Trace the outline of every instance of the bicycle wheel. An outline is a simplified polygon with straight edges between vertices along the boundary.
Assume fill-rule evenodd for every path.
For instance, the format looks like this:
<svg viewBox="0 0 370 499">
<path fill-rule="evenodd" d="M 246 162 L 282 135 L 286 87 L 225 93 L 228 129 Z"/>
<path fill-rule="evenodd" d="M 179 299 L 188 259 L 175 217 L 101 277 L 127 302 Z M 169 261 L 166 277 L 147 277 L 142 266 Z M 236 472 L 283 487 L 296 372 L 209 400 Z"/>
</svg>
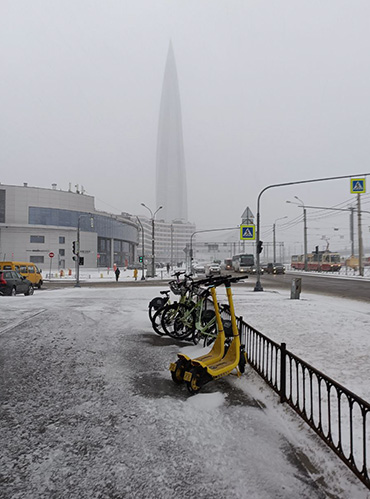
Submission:
<svg viewBox="0 0 370 499">
<path fill-rule="evenodd" d="M 162 307 L 154 313 L 154 315 L 151 321 L 153 329 L 157 334 L 163 336 L 167 333 L 163 330 L 161 320 L 162 322 L 162 314 L 165 307 Z"/>
<path fill-rule="evenodd" d="M 148 310 L 150 320 L 153 321 L 153 318 L 156 312 L 160 309 L 164 307 L 168 299 L 160 297 L 154 297 L 150 302 L 148 306 L 149 308 L 149 312 Z"/>
<path fill-rule="evenodd" d="M 192 307 L 183 306 L 179 308 L 178 313 L 176 317 L 174 322 L 174 326 L 173 337 L 179 339 L 185 339 L 193 335 L 195 328 L 195 311 Z"/>
<path fill-rule="evenodd" d="M 172 336 L 174 329 L 174 324 L 178 311 L 179 307 L 179 303 L 174 303 L 170 305 L 168 305 L 163 309 L 161 323 L 162 328 L 165 334 Z"/>
</svg>

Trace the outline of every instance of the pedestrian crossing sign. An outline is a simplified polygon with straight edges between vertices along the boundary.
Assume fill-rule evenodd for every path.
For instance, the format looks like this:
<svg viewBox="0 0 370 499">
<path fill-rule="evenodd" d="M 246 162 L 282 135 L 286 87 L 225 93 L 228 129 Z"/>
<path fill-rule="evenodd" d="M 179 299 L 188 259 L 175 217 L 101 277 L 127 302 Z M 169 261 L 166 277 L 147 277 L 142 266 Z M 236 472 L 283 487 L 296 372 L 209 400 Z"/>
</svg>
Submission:
<svg viewBox="0 0 370 499">
<path fill-rule="evenodd" d="M 365 178 L 353 178 L 355 179 L 351 179 L 351 193 L 365 193 L 366 191 L 366 189 Z"/>
<path fill-rule="evenodd" d="M 243 240 L 255 240 L 255 226 L 254 224 L 251 224 L 247 225 L 241 225 L 240 228 L 240 239 Z"/>
</svg>

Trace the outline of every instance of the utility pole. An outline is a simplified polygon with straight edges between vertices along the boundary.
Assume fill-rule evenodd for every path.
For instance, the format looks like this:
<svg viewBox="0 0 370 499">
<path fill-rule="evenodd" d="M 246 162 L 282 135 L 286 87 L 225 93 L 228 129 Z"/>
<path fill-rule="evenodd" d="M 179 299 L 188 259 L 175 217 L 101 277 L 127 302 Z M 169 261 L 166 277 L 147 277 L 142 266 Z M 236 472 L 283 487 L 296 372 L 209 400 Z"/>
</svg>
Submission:
<svg viewBox="0 0 370 499">
<path fill-rule="evenodd" d="M 303 207 L 303 212 L 304 232 L 304 270 L 307 271 L 308 269 L 308 263 L 307 258 L 308 260 L 307 253 L 307 220 L 306 207 L 303 201 L 296 196 L 293 196 L 301 203 Z"/>
<path fill-rule="evenodd" d="M 276 219 L 273 225 L 273 262 L 275 265 L 276 261 L 276 222 L 287 218 L 287 216 L 286 216 Z M 280 255 L 280 259 L 281 261 L 281 257 Z M 281 254 L 281 251 L 280 252 Z"/>
<path fill-rule="evenodd" d="M 307 221 L 306 210 L 305 206 L 303 210 L 304 222 L 304 266 L 306 272 L 308 270 L 307 253 Z"/>
<path fill-rule="evenodd" d="M 363 249 L 362 240 L 361 219 L 361 214 L 360 197 L 360 193 L 357 193 L 357 201 L 358 207 L 357 205 L 358 215 L 358 237 L 359 257 L 359 275 L 362 276 L 364 275 L 363 260 Z"/>
<path fill-rule="evenodd" d="M 351 256 L 354 256 L 355 251 L 354 250 L 354 207 L 351 207 L 349 208 L 350 212 L 350 231 L 351 249 Z"/>
<path fill-rule="evenodd" d="M 171 232 L 171 250 L 170 263 L 170 267 L 172 271 L 173 269 L 173 238 L 174 228 L 172 223 L 170 228 Z"/>
</svg>

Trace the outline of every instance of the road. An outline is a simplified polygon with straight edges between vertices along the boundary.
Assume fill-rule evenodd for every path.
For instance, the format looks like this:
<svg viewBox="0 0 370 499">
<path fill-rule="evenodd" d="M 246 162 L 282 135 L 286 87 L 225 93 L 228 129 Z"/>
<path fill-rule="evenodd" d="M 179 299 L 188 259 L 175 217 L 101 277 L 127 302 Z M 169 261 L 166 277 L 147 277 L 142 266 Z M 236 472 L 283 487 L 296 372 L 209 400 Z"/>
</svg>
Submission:
<svg viewBox="0 0 370 499">
<path fill-rule="evenodd" d="M 279 288 L 290 289 L 294 278 L 302 278 L 302 293 L 307 292 L 311 292 L 328 295 L 358 300 L 370 302 L 370 280 L 363 280 L 359 278 L 348 278 L 334 275 L 312 274 L 299 273 L 295 272 L 282 275 L 263 275 L 261 279 L 262 286 L 267 289 L 274 288 Z M 255 283 L 255 277 L 249 279 Z"/>
<path fill-rule="evenodd" d="M 357 278 L 348 278 L 335 275 L 319 274 L 308 274 L 295 272 L 282 275 L 274 275 L 264 274 L 261 278 L 261 282 L 264 289 L 285 289 L 290 290 L 294 278 L 302 278 L 302 293 L 310 292 L 340 297 L 370 302 L 370 280 L 365 280 Z M 119 281 L 118 283 L 113 281 L 82 282 L 81 286 L 98 287 L 115 287 L 140 286 L 167 285 L 168 280 L 159 281 L 149 280 L 135 282 L 131 281 Z M 45 281 L 43 289 L 57 289 L 63 287 L 73 287 L 75 282 L 59 280 L 50 282 Z M 256 276 L 249 276 L 245 283 L 246 286 L 255 287 Z M 205 274 L 198 274 L 201 279 Z"/>
</svg>

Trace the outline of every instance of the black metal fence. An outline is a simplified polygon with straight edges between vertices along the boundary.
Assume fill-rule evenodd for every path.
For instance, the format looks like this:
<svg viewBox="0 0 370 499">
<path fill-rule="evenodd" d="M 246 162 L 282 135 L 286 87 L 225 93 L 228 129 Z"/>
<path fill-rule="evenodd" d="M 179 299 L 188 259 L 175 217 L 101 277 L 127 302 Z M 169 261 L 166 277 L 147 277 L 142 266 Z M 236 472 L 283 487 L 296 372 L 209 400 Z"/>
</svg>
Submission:
<svg viewBox="0 0 370 499">
<path fill-rule="evenodd" d="M 240 318 L 239 322 L 242 340 L 245 344 L 249 363 L 257 372 L 280 396 L 280 400 L 289 404 L 329 446 L 370 490 L 370 404 L 358 396 L 298 357 L 286 349 L 286 343 L 280 344 L 276 343 L 249 325 Z"/>
</svg>

